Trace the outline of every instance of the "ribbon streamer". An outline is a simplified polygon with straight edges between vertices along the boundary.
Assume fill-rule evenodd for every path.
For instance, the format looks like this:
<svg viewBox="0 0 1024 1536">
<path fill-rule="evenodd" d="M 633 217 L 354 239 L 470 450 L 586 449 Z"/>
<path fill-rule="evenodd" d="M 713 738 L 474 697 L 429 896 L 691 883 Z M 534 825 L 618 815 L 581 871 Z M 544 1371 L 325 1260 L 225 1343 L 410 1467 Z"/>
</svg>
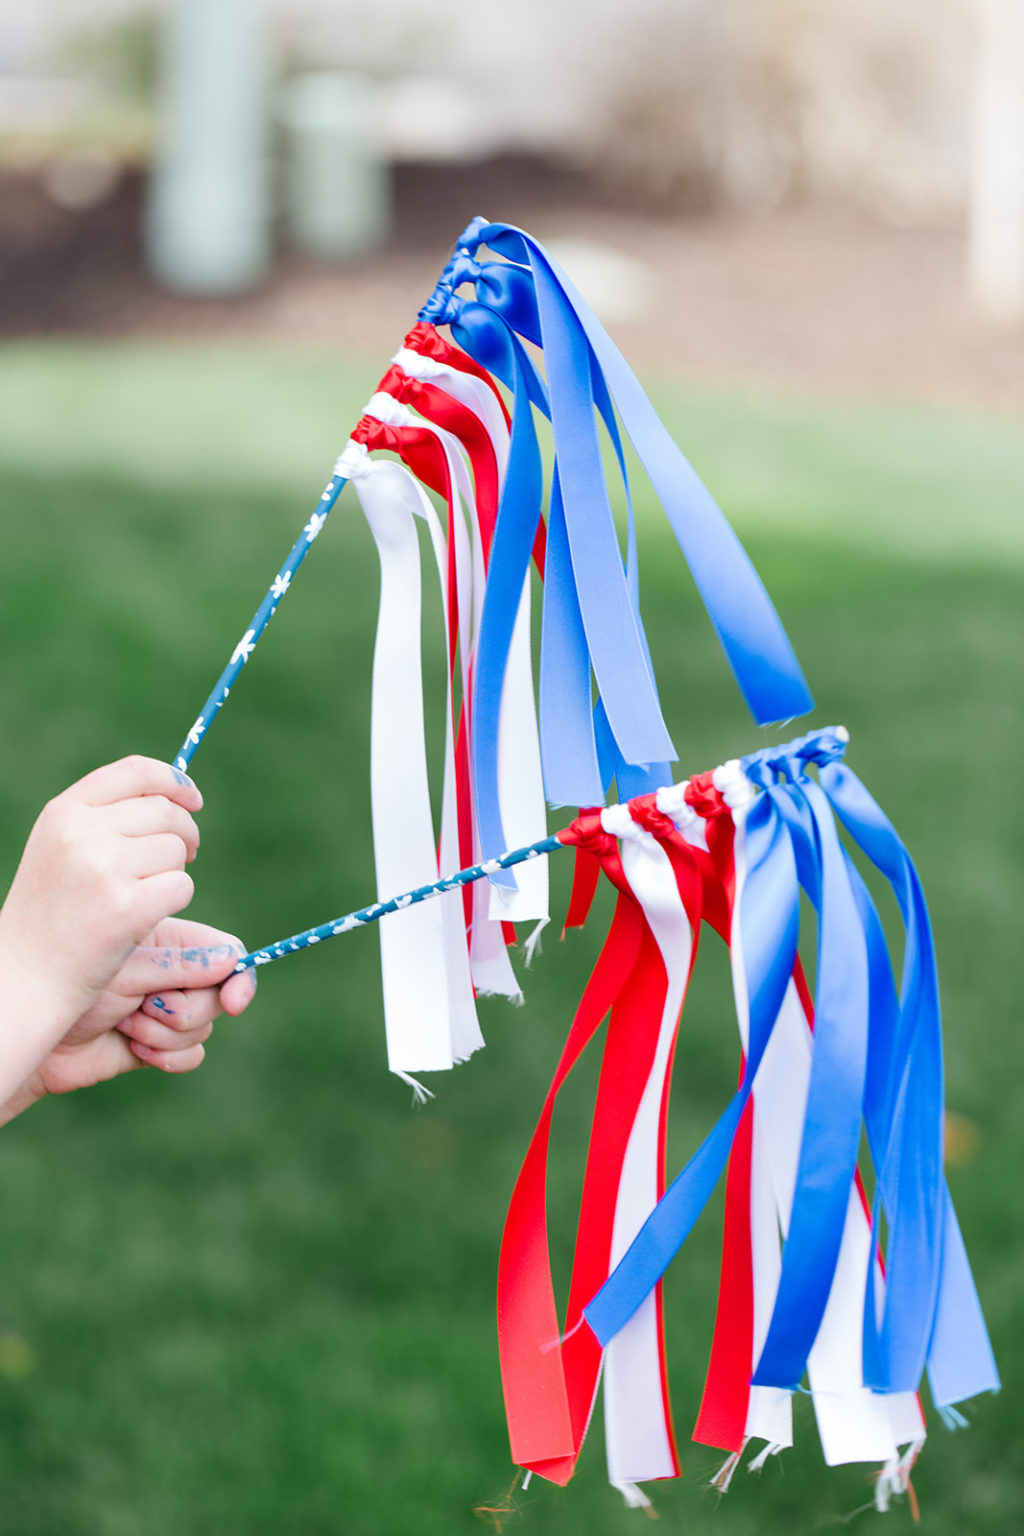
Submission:
<svg viewBox="0 0 1024 1536">
<path fill-rule="evenodd" d="M 422 518 L 429 526 L 442 587 L 447 566 L 446 544 L 434 508 L 408 470 L 390 461 L 373 462 L 363 447 L 361 464 L 351 472 L 354 486 L 377 546 L 381 567 L 381 598 L 374 658 L 371 745 L 371 797 L 378 892 L 439 875 L 427 772 L 420 656 L 420 558 L 414 518 Z M 400 1074 L 449 1068 L 484 1044 L 476 1017 L 461 910 L 457 893 L 451 890 L 432 906 L 415 905 L 389 916 L 380 927 L 384 1007 L 389 1069 Z M 450 728 L 445 753 L 445 781 L 451 787 L 455 772 Z"/>
<path fill-rule="evenodd" d="M 475 993 L 521 994 L 507 954 L 517 921 L 548 921 L 547 852 L 574 845 L 576 864 L 567 927 L 583 923 L 602 872 L 618 893 L 609 936 L 575 1017 L 512 1196 L 499 1265 L 499 1345 L 513 1456 L 557 1484 L 572 1476 L 603 1379 L 609 1477 L 631 1506 L 648 1503 L 639 1483 L 678 1474 L 665 1356 L 660 1280 L 728 1167 L 719 1309 L 695 1437 L 730 1453 L 713 1483 L 724 1491 L 751 1440 L 764 1441 L 749 1469 L 793 1443 L 792 1394 L 807 1375 L 826 1461 L 878 1460 L 877 1507 L 904 1490 L 926 1432 L 916 1389 L 926 1369 L 939 1412 L 955 1423 L 955 1402 L 1000 1384 L 943 1168 L 943 1073 L 938 979 L 927 904 L 912 859 L 883 812 L 842 760 L 848 737 L 840 728 L 817 731 L 670 786 L 674 758 L 640 610 L 636 531 L 624 443 L 630 441 L 665 511 L 742 694 L 759 724 L 801 715 L 813 701 L 775 609 L 727 520 L 666 431 L 621 355 L 556 261 L 522 229 L 475 219 L 381 380 L 316 506 L 174 760 L 186 770 L 350 478 L 378 550 L 381 578 L 371 726 L 371 791 L 378 901 L 243 957 L 238 972 L 383 918 L 380 934 L 388 1065 L 399 1074 L 448 1068 L 482 1046 Z M 710 1133 L 666 1190 L 664 1161 L 669 1089 L 679 1021 L 704 921 L 729 943 L 741 1052 L 739 1082 Z M 544 1188 L 556 1095 L 607 1018 L 562 1338 L 550 1269 Z M 445 745 L 436 833 L 423 717 L 420 523 L 426 524 L 445 619 Z M 894 894 L 904 935 L 899 984 L 871 886 L 880 879 Z M 538 696 L 531 661 L 531 561 L 542 579 Z M 817 923 L 813 1000 L 799 962 L 804 907 Z M 546 836 L 546 802 L 589 808 L 558 835 Z M 536 419 L 549 420 L 554 446 L 545 514 L 546 478 Z M 874 1173 L 873 1203 L 866 1202 L 858 1161 L 865 1140 Z M 611 507 L 621 482 L 627 511 L 623 550 Z M 615 780 L 620 805 L 599 809 Z"/>
</svg>

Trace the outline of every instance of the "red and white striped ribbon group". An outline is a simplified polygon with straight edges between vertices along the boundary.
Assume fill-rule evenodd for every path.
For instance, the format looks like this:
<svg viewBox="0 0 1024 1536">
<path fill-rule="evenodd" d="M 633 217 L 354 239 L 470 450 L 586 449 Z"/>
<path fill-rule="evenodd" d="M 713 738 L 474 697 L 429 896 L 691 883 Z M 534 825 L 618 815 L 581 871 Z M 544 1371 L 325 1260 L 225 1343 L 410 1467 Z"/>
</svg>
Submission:
<svg viewBox="0 0 1024 1536">
<path fill-rule="evenodd" d="M 428 325 L 416 325 L 369 402 L 339 463 L 352 480 L 381 558 L 381 592 L 374 662 L 371 732 L 371 791 L 377 883 L 381 898 L 480 860 L 472 787 L 472 673 L 489 553 L 509 443 L 508 415 L 499 392 L 487 374 Z M 548 877 L 546 859 L 522 866 L 513 891 L 483 883 L 443 895 L 434 909 L 426 904 L 389 915 L 380 924 L 384 1005 L 389 1067 L 400 1075 L 449 1068 L 483 1044 L 476 1016 L 475 993 L 521 996 L 506 950 L 512 923 L 548 920 Z M 533 685 L 529 578 L 519 605 L 502 696 L 498 750 L 499 792 L 504 827 L 515 846 L 535 841 L 547 832 Z M 436 564 L 445 630 L 447 674 L 445 741 L 438 836 L 428 777 L 422 681 L 420 554 L 415 519 L 426 523 Z M 443 524 L 424 486 L 444 499 Z M 391 451 L 399 460 L 369 456 L 379 450 Z"/>
</svg>

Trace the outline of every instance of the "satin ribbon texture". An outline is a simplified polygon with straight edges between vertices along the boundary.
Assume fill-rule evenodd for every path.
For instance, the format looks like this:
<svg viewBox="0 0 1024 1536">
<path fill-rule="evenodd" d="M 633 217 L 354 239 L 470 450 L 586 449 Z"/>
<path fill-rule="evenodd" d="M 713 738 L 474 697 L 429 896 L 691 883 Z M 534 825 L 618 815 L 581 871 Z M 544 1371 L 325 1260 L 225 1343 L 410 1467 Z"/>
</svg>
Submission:
<svg viewBox="0 0 1024 1536">
<path fill-rule="evenodd" d="M 493 584 L 485 602 L 476 686 L 479 696 L 498 696 L 507 648 L 508 618 L 539 518 L 544 489 L 533 423 L 534 406 L 551 420 L 555 452 L 550 497 L 540 696 L 541 740 L 547 796 L 552 803 L 585 804 L 603 801 L 612 773 L 618 773 L 620 799 L 667 783 L 675 751 L 663 719 L 638 604 L 635 535 L 620 424 L 633 445 L 668 517 L 742 692 L 759 724 L 808 712 L 814 703 L 773 606 L 753 567 L 719 508 L 670 437 L 621 354 L 568 278 L 538 242 L 516 227 L 476 220 L 468 227 L 420 318 L 449 326 L 455 339 L 513 392 L 512 451 L 494 539 L 512 590 Z M 628 514 L 627 559 L 620 553 L 602 457 L 602 431 L 625 488 Z M 482 800 L 492 774 L 490 736 L 480 733 L 475 756 Z M 546 375 L 541 382 L 523 342 L 541 347 Z M 484 244 L 503 259 L 480 262 L 476 254 Z M 596 711 L 591 704 L 592 676 L 599 696 Z M 470 297 L 456 290 L 470 284 Z"/>
<path fill-rule="evenodd" d="M 604 1365 L 609 1474 L 618 1487 L 673 1474 L 674 1454 L 660 1331 L 660 1279 L 727 1167 L 725 1232 L 718 1318 L 695 1437 L 732 1453 L 723 1481 L 750 1440 L 765 1442 L 756 1464 L 792 1443 L 791 1395 L 807 1374 L 826 1461 L 878 1460 L 889 1491 L 903 1487 L 926 1432 L 916 1391 L 925 1366 L 938 1408 L 1000 1385 L 942 1169 L 941 1039 L 930 925 L 913 863 L 891 825 L 842 759 L 847 733 L 823 730 L 631 803 L 582 817 L 562 838 L 578 845 L 573 919 L 583 920 L 597 870 L 620 892 L 609 937 L 580 1007 L 510 1205 L 499 1276 L 499 1333 L 513 1457 L 557 1483 L 572 1475 Z M 742 1056 L 739 1088 L 705 1142 L 663 1195 L 663 1143 L 643 1130 L 642 1102 L 667 1104 L 669 1055 L 702 918 L 730 944 Z M 610 1016 L 562 1343 L 548 1264 L 543 1174 L 553 1100 L 604 1016 Z M 899 991 L 873 898 L 851 857 L 852 842 L 894 892 L 907 929 Z M 812 1000 L 798 956 L 801 890 L 817 920 L 816 987 Z M 869 1207 L 856 1165 L 862 1126 L 875 1168 L 876 1205 Z M 652 861 L 656 847 L 675 878 L 675 918 Z M 646 1181 L 630 1171 L 630 1156 L 646 1169 Z M 889 1241 L 879 1243 L 884 1209 Z"/>
</svg>

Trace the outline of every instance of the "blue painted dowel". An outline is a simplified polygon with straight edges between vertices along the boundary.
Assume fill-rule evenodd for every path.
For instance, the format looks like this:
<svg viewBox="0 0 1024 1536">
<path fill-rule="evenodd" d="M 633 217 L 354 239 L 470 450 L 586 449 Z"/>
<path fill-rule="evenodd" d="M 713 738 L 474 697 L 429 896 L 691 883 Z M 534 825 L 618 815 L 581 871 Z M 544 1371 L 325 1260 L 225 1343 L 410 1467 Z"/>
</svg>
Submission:
<svg viewBox="0 0 1024 1536">
<path fill-rule="evenodd" d="M 556 834 L 532 844 L 516 849 L 384 902 L 378 902 L 245 955 L 234 967 L 236 973 L 267 964 L 288 954 L 298 952 L 325 939 L 337 936 L 378 920 L 384 916 L 515 865 L 568 846 Z"/>
<path fill-rule="evenodd" d="M 322 494 L 316 509 L 305 526 L 225 668 L 174 760 L 174 766 L 184 772 L 187 768 L 216 715 L 226 701 L 236 680 L 289 588 L 293 577 L 321 530 L 343 487 L 347 483 L 345 475 L 334 473 Z"/>
</svg>

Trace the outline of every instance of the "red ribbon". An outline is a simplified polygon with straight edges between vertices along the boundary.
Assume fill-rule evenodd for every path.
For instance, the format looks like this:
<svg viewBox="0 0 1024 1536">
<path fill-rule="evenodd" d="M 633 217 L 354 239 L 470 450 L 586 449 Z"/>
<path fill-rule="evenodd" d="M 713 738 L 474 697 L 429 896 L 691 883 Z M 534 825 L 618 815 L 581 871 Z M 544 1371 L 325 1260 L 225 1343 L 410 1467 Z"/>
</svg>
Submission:
<svg viewBox="0 0 1024 1536">
<path fill-rule="evenodd" d="M 484 564 L 488 563 L 497 513 L 499 489 L 498 463 L 491 438 L 480 418 L 469 408 L 432 383 L 414 379 L 394 363 L 379 381 L 376 391 L 385 393 L 415 409 L 436 426 L 453 434 L 465 449 L 472 468 Z"/>
<path fill-rule="evenodd" d="M 403 346 L 480 379 L 489 387 L 501 406 L 508 425 L 512 421 L 508 410 L 491 374 L 462 349 L 442 336 L 434 325 L 421 321 L 416 323 L 404 338 Z"/>
<path fill-rule="evenodd" d="M 512 1195 L 502 1243 L 498 1281 L 498 1330 L 503 1384 L 513 1460 L 549 1480 L 563 1485 L 572 1476 L 591 1415 L 600 1372 L 601 1348 L 582 1318 L 583 1308 L 608 1276 L 616 1205 L 629 1139 L 654 1060 L 665 1004 L 667 979 L 660 951 L 623 871 L 616 839 L 603 831 L 599 811 L 590 809 L 557 836 L 582 854 L 571 918 L 581 919 L 602 869 L 619 893 L 609 933 L 575 1016 Z M 605 1017 L 609 1016 L 581 1199 L 567 1312 L 568 1331 L 562 1342 L 551 1274 L 545 1194 L 551 1123 L 556 1096 Z M 654 797 L 645 797 L 629 807 L 638 821 L 657 836 L 669 857 L 694 935 L 694 960 L 707 880 L 715 878 L 712 863 L 689 845 L 654 805 Z M 669 1071 L 659 1109 L 659 1193 L 663 1193 Z M 659 1286 L 657 1298 L 663 1394 L 671 1439 Z"/>
<path fill-rule="evenodd" d="M 364 415 L 353 430 L 352 438 L 364 444 L 369 451 L 383 449 L 396 453 L 416 477 L 444 498 L 447 510 L 448 565 L 446 582 L 448 615 L 447 658 L 453 696 L 453 729 L 455 744 L 456 802 L 460 864 L 467 866 L 474 862 L 473 816 L 469 745 L 469 699 L 464 697 L 455 705 L 459 611 L 456 573 L 454 528 L 456 515 L 460 517 L 445 451 L 434 432 L 425 427 L 406 426 L 396 427 Z M 467 930 L 472 922 L 472 893 L 467 885 L 462 891 Z"/>
<path fill-rule="evenodd" d="M 494 514 L 487 514 L 486 529 L 483 503 L 489 504 L 489 480 L 479 478 L 472 444 L 481 432 L 491 448 L 490 439 L 479 420 L 467 408 L 456 402 L 439 387 L 424 385 L 431 393 L 410 400 L 423 415 L 437 424 L 455 432 L 464 442 L 473 464 L 485 546 L 485 564 L 489 554 L 498 500 L 497 470 L 495 465 Z M 478 378 L 487 384 L 500 406 L 507 425 L 511 428 L 511 416 L 492 376 L 460 348 L 448 341 L 429 323 L 420 322 L 405 336 L 404 347 Z M 539 575 L 543 580 L 546 548 L 546 527 L 541 517 L 534 540 L 533 557 Z M 455 423 L 461 419 L 456 410 L 474 418 L 468 428 L 465 436 Z M 377 387 L 380 391 L 395 393 L 386 382 L 397 370 L 393 367 Z"/>
<path fill-rule="evenodd" d="M 616 841 L 601 830 L 599 817 L 584 816 L 558 836 L 565 844 L 584 844 L 617 885 L 619 895 L 609 933 L 574 1018 L 512 1194 L 501 1246 L 498 1275 L 498 1334 L 504 1395 L 513 1461 L 554 1482 L 564 1485 L 572 1474 L 590 1415 L 600 1367 L 601 1349 L 588 1327 L 581 1327 L 559 1347 L 560 1328 L 551 1274 L 546 1209 L 546 1176 L 552 1116 L 557 1095 L 603 1020 L 617 1003 L 636 968 L 646 926 L 622 874 Z M 612 1189 L 605 1213 L 606 1234 L 598 1232 L 596 1219 L 588 1223 L 590 1240 L 596 1249 L 605 1248 L 604 1274 L 596 1254 L 577 1255 L 574 1277 L 592 1264 L 600 1282 L 606 1275 L 617 1178 L 610 1169 L 601 1175 Z M 580 1307 L 593 1293 L 592 1286 L 579 1301 Z"/>
</svg>

